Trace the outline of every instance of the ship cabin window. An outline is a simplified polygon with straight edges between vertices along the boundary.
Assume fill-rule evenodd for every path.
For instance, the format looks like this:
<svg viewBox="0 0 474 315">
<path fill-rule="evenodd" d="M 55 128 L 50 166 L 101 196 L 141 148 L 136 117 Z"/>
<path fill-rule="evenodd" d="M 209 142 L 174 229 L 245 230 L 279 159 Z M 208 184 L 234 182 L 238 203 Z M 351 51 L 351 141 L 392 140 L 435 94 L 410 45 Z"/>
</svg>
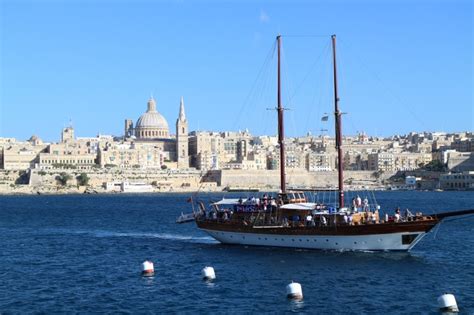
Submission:
<svg viewBox="0 0 474 315">
<path fill-rule="evenodd" d="M 406 235 L 402 235 L 402 244 L 404 245 L 408 245 L 412 243 L 417 237 L 420 234 L 410 234 Z"/>
</svg>

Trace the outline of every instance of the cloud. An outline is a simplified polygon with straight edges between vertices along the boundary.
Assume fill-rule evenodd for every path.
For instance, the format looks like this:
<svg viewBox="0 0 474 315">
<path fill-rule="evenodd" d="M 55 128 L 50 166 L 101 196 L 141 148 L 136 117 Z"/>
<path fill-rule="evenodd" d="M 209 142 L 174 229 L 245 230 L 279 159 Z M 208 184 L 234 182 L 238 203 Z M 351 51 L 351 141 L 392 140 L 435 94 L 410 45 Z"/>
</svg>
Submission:
<svg viewBox="0 0 474 315">
<path fill-rule="evenodd" d="M 260 14 L 259 19 L 261 23 L 268 23 L 270 19 L 270 18 L 265 11 L 262 10 Z"/>
</svg>

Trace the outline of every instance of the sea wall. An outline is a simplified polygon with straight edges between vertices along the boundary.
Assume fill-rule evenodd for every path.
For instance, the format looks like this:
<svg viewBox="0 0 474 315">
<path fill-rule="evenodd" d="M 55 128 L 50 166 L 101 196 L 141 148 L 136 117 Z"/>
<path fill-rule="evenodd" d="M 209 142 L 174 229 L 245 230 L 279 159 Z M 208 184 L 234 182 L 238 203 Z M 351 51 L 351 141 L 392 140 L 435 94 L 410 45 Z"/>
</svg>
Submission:
<svg viewBox="0 0 474 315">
<path fill-rule="evenodd" d="M 143 183 L 152 185 L 155 192 L 215 191 L 220 191 L 226 188 L 241 189 L 256 188 L 262 190 L 278 190 L 280 186 L 279 170 L 255 170 L 251 171 L 239 170 L 222 170 L 205 172 L 197 170 L 178 171 L 166 170 L 132 170 L 110 169 L 95 169 L 84 171 L 65 169 L 55 170 L 7 171 L 0 171 L 0 194 L 23 193 L 62 193 L 105 192 L 105 182 L 119 182 L 127 181 L 133 183 Z M 337 172 L 309 172 L 302 170 L 296 170 L 288 169 L 286 179 L 289 187 L 298 188 L 332 188 L 337 187 Z M 394 174 L 385 174 L 377 176 L 373 171 L 345 171 L 345 184 L 346 188 L 381 187 L 382 181 Z M 85 173 L 88 179 L 87 186 L 80 186 L 80 182 L 77 178 L 81 173 Z M 62 185 L 58 179 L 61 173 L 69 174 L 66 185 Z"/>
<path fill-rule="evenodd" d="M 200 190 L 209 191 L 220 190 L 217 186 L 216 182 L 210 181 L 202 181 L 205 177 L 205 173 L 194 170 L 177 172 L 173 171 L 125 170 L 118 170 L 114 169 L 104 170 L 93 170 L 81 171 L 66 169 L 60 170 L 32 170 L 26 178 L 26 182 L 20 184 L 18 180 L 22 172 L 17 171 L 6 171 L 0 172 L 0 194 L 21 193 L 81 193 L 87 190 L 97 192 L 105 192 L 105 183 L 110 182 L 122 182 L 127 181 L 131 183 L 143 183 L 152 185 L 157 192 L 164 192 L 195 191 Z M 81 186 L 78 177 L 83 172 L 88 179 L 87 187 Z M 68 180 L 64 186 L 57 180 L 61 173 L 67 174 Z"/>
<path fill-rule="evenodd" d="M 233 170 L 221 170 L 220 184 L 222 187 L 239 188 L 261 188 L 275 189 L 279 187 L 280 183 L 280 174 L 278 170 L 255 170 L 251 171 Z M 337 172 L 309 172 L 301 170 L 290 170 L 286 171 L 286 177 L 287 185 L 291 187 L 298 187 L 329 188 L 337 187 L 337 183 L 338 177 Z M 379 186 L 382 180 L 386 179 L 393 174 L 388 174 L 377 177 L 376 178 L 373 171 L 345 171 L 344 176 L 346 185 L 361 187 L 362 186 Z"/>
</svg>

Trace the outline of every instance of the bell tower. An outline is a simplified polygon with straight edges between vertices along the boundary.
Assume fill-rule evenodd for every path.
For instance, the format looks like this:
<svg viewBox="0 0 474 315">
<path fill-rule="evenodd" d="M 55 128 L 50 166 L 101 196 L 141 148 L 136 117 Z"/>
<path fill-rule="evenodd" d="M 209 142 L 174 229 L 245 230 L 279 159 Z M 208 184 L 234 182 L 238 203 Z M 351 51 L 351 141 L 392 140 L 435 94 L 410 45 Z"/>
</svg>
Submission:
<svg viewBox="0 0 474 315">
<path fill-rule="evenodd" d="M 189 168 L 188 142 L 188 123 L 186 119 L 184 107 L 184 101 L 182 96 L 181 98 L 178 118 L 176 122 L 176 151 L 177 163 L 178 169 Z"/>
</svg>

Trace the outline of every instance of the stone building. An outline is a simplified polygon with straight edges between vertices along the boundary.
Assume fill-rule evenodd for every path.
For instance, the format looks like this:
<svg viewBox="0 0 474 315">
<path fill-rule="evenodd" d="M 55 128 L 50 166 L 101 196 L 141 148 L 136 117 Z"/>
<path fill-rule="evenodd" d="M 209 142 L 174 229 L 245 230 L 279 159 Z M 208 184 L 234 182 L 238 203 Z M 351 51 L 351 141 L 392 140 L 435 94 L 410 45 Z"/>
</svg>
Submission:
<svg viewBox="0 0 474 315">
<path fill-rule="evenodd" d="M 468 171 L 460 173 L 452 173 L 444 174 L 440 176 L 440 187 L 445 190 L 474 190 L 474 171 Z"/>
<path fill-rule="evenodd" d="M 72 126 L 67 126 L 69 127 L 63 128 L 61 135 L 61 142 L 63 143 L 67 143 L 74 142 L 75 139 L 74 134 L 74 130 Z"/>
<path fill-rule="evenodd" d="M 201 170 L 216 170 L 220 168 L 220 162 L 219 158 L 223 139 L 219 133 L 213 132 L 199 131 L 195 131 L 190 133 L 189 140 L 189 153 L 191 157 L 191 166 Z"/>
<path fill-rule="evenodd" d="M 79 169 L 90 169 L 97 165 L 97 156 L 96 152 L 91 152 L 91 147 L 87 145 L 87 143 L 67 140 L 69 141 L 55 144 L 51 144 L 46 148 L 45 152 L 39 153 L 38 160 L 39 168 L 44 169 L 68 168 Z M 71 127 L 69 131 L 73 130 Z"/>
<path fill-rule="evenodd" d="M 320 152 L 309 152 L 306 157 L 306 169 L 311 172 L 331 171 L 335 169 L 336 165 L 336 154 L 331 154 Z"/>
<path fill-rule="evenodd" d="M 248 131 L 230 132 L 220 132 L 222 133 L 212 132 L 200 131 L 191 133 L 189 139 L 189 153 L 191 157 L 191 166 L 195 167 L 202 170 L 229 169 L 238 169 L 242 168 L 242 162 L 247 159 L 252 145 L 253 138 Z"/>
<path fill-rule="evenodd" d="M 103 148 L 99 148 L 98 159 L 100 167 L 117 167 L 125 169 L 161 169 L 165 163 L 166 157 L 165 158 L 163 143 L 145 143 L 123 142 L 122 143 L 110 142 Z"/>
<path fill-rule="evenodd" d="M 390 152 L 380 152 L 376 153 L 372 153 L 368 155 L 368 164 L 369 170 L 389 172 L 402 171 L 408 171 L 417 169 L 424 165 L 428 164 L 432 159 L 432 155 L 429 153 L 422 153 L 400 152 L 396 153 Z"/>
<path fill-rule="evenodd" d="M 147 109 L 145 113 L 140 116 L 134 125 L 131 119 L 125 119 L 124 145 L 130 147 L 126 150 L 137 150 L 141 151 L 132 154 L 133 158 L 126 163 L 127 159 L 119 163 L 122 167 L 131 167 L 131 165 L 136 165 L 137 161 L 145 161 L 145 168 L 150 168 L 160 167 L 165 164 L 170 167 L 183 169 L 189 167 L 188 121 L 185 114 L 184 101 L 181 96 L 178 119 L 176 121 L 176 137 L 170 134 L 168 122 L 161 113 L 157 112 L 156 101 L 152 96 L 147 103 Z M 109 158 L 112 158 L 107 151 L 112 150 L 122 150 L 115 146 L 111 146 L 102 148 L 101 164 L 112 164 Z M 143 155 L 147 158 L 144 160 Z M 109 161 L 105 162 L 105 158 Z"/>
<path fill-rule="evenodd" d="M 47 144 L 44 144 L 42 140 L 36 136 L 32 136 L 28 141 L 22 142 L 18 142 L 12 138 L 2 138 L 0 142 L 0 169 L 11 170 L 25 170 L 29 168 L 35 168 L 38 163 L 38 154 L 46 149 Z"/>
<path fill-rule="evenodd" d="M 470 171 L 474 170 L 474 152 L 465 152 L 449 151 L 451 152 L 447 152 L 447 166 L 449 170 L 457 172 Z"/>
</svg>

